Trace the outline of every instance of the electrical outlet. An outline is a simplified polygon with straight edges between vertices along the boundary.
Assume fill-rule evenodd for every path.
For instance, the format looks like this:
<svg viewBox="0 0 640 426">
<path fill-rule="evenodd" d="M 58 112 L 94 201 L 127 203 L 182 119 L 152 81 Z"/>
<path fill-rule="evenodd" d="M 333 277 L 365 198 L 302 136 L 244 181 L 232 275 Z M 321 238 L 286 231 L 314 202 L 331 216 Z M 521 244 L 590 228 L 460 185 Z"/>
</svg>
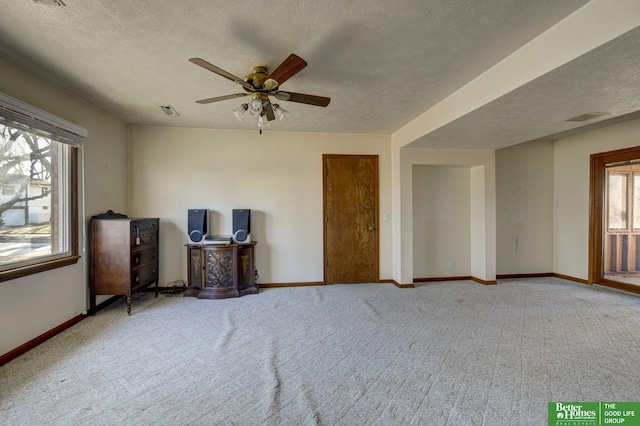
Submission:
<svg viewBox="0 0 640 426">
<path fill-rule="evenodd" d="M 449 270 L 453 271 L 454 269 L 455 271 L 455 264 L 454 262 L 450 262 L 449 265 Z"/>
</svg>

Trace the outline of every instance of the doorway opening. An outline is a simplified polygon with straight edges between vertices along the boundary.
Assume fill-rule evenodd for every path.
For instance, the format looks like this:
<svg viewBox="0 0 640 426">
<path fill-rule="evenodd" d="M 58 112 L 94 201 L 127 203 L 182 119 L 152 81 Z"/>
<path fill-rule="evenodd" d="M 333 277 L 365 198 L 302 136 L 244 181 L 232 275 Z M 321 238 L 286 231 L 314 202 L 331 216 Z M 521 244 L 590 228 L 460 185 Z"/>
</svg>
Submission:
<svg viewBox="0 0 640 426">
<path fill-rule="evenodd" d="M 605 193 L 603 257 L 603 268 L 604 278 L 633 284 L 640 285 L 640 163 L 630 164 L 626 163 L 620 164 L 612 164 L 606 165 L 605 176 Z"/>
<path fill-rule="evenodd" d="M 640 147 L 591 155 L 591 192 L 589 274 L 589 284 L 596 283 L 640 294 Z"/>
</svg>

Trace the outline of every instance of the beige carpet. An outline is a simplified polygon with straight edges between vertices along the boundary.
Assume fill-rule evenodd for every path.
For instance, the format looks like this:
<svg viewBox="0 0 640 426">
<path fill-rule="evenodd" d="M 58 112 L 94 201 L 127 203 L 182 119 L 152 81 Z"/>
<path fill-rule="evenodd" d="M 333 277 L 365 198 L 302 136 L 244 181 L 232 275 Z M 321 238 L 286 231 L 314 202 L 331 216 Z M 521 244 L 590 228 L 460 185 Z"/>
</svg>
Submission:
<svg viewBox="0 0 640 426">
<path fill-rule="evenodd" d="M 132 316 L 127 317 L 124 304 L 118 302 L 0 368 L 0 423 L 4 425 L 418 425 L 546 425 L 548 401 L 640 401 L 640 297 L 550 278 L 502 281 L 496 286 L 484 286 L 471 282 L 440 282 L 403 290 L 387 284 L 340 285 L 269 289 L 237 299 L 217 300 L 141 295 L 134 300 Z"/>
</svg>

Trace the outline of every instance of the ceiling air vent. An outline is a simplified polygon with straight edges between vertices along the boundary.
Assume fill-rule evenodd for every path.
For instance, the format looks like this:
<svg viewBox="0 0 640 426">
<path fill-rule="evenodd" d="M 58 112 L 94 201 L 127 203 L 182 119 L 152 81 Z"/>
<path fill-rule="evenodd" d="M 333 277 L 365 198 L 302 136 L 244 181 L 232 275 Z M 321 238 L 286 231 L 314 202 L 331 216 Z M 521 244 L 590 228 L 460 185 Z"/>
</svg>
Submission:
<svg viewBox="0 0 640 426">
<path fill-rule="evenodd" d="M 180 114 L 170 105 L 160 105 L 159 108 L 168 116 L 180 116 Z"/>
<path fill-rule="evenodd" d="M 611 114 L 607 112 L 591 112 L 593 113 L 589 113 L 583 114 L 566 120 L 564 121 L 581 122 L 589 120 L 606 115 Z"/>
<path fill-rule="evenodd" d="M 53 6 L 66 6 L 64 2 L 61 0 L 32 0 L 36 3 L 44 5 Z"/>
</svg>

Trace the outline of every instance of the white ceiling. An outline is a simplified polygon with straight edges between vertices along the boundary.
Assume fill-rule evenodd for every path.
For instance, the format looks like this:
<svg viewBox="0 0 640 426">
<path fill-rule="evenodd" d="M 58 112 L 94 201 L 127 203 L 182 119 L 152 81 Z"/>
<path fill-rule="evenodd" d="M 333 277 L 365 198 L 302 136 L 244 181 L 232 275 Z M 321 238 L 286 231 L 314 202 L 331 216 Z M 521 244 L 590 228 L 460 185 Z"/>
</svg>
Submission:
<svg viewBox="0 0 640 426">
<path fill-rule="evenodd" d="M 640 110 L 640 31 L 639 27 L 522 86 L 413 142 L 410 146 L 415 148 L 426 147 L 436 149 L 462 149 L 475 148 L 481 143 L 490 144 L 491 148 L 500 148 L 527 141 L 544 138 L 551 139 L 593 129 L 626 120 L 637 118 Z M 584 122 L 571 122 L 566 120 L 590 112 L 606 112 L 609 114 Z"/>
<path fill-rule="evenodd" d="M 328 108 L 281 102 L 291 113 L 284 122 L 274 121 L 268 129 L 278 131 L 392 134 L 587 3 L 587 0 L 400 0 L 248 1 L 177 0 L 132 1 L 65 0 L 65 7 L 47 6 L 28 0 L 0 0 L 0 54 L 45 78 L 68 89 L 129 124 L 230 129 L 256 129 L 255 118 L 237 122 L 230 111 L 242 102 L 236 99 L 205 105 L 196 104 L 194 100 L 243 92 L 240 86 L 187 61 L 198 56 L 241 78 L 257 64 L 273 69 L 292 52 L 304 58 L 310 65 L 285 83 L 282 89 L 332 98 Z M 411 146 L 430 148 L 496 148 L 571 130 L 588 123 L 568 124 L 564 120 L 585 112 L 602 111 L 613 113 L 597 121 L 619 117 L 640 110 L 640 62 L 638 45 L 640 30 L 635 29 L 417 139 Z M 181 116 L 166 116 L 157 106 L 170 104 Z"/>
</svg>

